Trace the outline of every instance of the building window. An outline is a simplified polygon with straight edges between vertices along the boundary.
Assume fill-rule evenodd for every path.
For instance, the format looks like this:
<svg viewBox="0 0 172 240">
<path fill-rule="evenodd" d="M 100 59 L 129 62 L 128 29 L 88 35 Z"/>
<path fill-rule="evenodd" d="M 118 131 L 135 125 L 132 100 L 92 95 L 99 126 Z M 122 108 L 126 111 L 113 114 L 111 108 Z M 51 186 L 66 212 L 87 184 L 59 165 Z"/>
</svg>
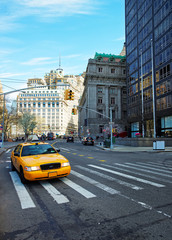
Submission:
<svg viewBox="0 0 172 240">
<path fill-rule="evenodd" d="M 33 102 L 33 107 L 36 107 L 36 104 L 37 103 Z"/>
<path fill-rule="evenodd" d="M 111 73 L 115 73 L 115 69 L 111 69 Z"/>
<path fill-rule="evenodd" d="M 113 96 L 111 99 L 111 104 L 115 104 L 115 98 Z"/>
<path fill-rule="evenodd" d="M 99 67 L 98 70 L 98 72 L 103 72 L 103 68 L 101 67 Z"/>
<path fill-rule="evenodd" d="M 98 93 L 103 93 L 103 89 L 100 87 L 98 87 Z"/>
<path fill-rule="evenodd" d="M 126 70 L 124 68 L 123 73 L 124 74 L 126 74 Z"/>
<path fill-rule="evenodd" d="M 136 137 L 136 135 L 135 134 L 139 132 L 139 122 L 133 122 L 135 123 L 131 123 L 131 137 Z"/>
<path fill-rule="evenodd" d="M 99 133 L 103 133 L 104 125 L 99 125 Z"/>
<path fill-rule="evenodd" d="M 103 114 L 102 116 L 103 112 L 103 110 L 98 110 L 99 114 L 98 113 L 98 118 L 103 118 Z"/>
<path fill-rule="evenodd" d="M 102 104 L 102 98 L 98 98 L 98 104 Z"/>
<path fill-rule="evenodd" d="M 113 95 L 117 93 L 117 89 L 115 88 L 110 88 L 110 94 Z"/>
</svg>

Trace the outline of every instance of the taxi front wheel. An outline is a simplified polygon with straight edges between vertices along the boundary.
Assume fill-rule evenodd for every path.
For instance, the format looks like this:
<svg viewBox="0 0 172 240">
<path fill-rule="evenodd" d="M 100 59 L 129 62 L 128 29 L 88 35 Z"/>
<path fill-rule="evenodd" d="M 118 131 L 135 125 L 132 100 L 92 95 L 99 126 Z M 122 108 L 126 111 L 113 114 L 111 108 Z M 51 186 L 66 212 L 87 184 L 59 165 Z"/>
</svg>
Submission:
<svg viewBox="0 0 172 240">
<path fill-rule="evenodd" d="M 24 176 L 23 169 L 24 168 L 20 167 L 20 178 L 22 183 L 24 184 L 28 182 L 25 178 Z"/>
</svg>

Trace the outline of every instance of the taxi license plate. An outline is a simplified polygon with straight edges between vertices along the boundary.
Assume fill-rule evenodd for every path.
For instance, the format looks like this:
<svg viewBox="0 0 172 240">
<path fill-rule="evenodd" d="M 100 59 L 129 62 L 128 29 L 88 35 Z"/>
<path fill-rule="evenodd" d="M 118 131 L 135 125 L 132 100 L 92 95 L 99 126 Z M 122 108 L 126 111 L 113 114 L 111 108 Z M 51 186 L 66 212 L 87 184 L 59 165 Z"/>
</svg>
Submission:
<svg viewBox="0 0 172 240">
<path fill-rule="evenodd" d="M 48 175 L 48 177 L 53 177 L 57 176 L 57 172 L 50 172 Z"/>
</svg>

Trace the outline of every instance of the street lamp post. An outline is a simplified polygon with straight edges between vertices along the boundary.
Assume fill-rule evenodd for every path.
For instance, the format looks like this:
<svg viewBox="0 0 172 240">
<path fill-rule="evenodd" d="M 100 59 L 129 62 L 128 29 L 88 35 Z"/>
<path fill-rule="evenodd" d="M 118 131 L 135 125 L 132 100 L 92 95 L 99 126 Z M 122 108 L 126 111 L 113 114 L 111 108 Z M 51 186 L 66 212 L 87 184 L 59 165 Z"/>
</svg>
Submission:
<svg viewBox="0 0 172 240">
<path fill-rule="evenodd" d="M 154 81 L 154 62 L 153 47 L 153 42 L 151 38 L 151 56 L 152 60 L 151 58 L 152 62 L 152 92 L 153 106 L 153 115 L 154 129 L 154 138 L 156 138 L 156 124 L 155 109 L 155 96 Z"/>
</svg>

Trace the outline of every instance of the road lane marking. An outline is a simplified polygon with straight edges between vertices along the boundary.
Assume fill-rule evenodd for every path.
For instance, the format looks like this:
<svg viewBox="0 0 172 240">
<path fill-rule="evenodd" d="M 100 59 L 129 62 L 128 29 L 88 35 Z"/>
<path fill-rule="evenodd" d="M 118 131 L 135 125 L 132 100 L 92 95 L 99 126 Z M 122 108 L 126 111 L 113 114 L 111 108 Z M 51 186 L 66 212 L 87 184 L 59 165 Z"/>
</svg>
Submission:
<svg viewBox="0 0 172 240">
<path fill-rule="evenodd" d="M 8 160 L 4 162 L 10 163 L 12 162 Z"/>
<path fill-rule="evenodd" d="M 124 181 L 118 179 L 104 174 L 90 169 L 77 165 L 75 166 L 80 169 L 96 175 L 101 177 L 102 178 L 112 181 L 114 181 L 121 185 L 123 185 L 132 189 L 137 190 L 141 190 L 144 188 L 135 185 L 133 184 L 128 183 Z"/>
<path fill-rule="evenodd" d="M 48 182 L 41 182 L 40 180 L 40 183 L 47 191 L 53 198 L 58 204 L 66 203 L 70 201 L 62 194 L 53 186 Z"/>
<path fill-rule="evenodd" d="M 113 174 L 117 175 L 130 179 L 140 182 L 151 185 L 157 187 L 165 187 L 165 185 L 159 184 L 154 182 L 139 178 L 129 175 L 121 173 L 121 172 L 114 171 L 109 169 L 107 169 L 93 165 L 89 164 L 88 166 L 92 166 L 91 167 L 99 169 L 105 171 L 109 172 Z"/>
<path fill-rule="evenodd" d="M 101 162 L 106 162 L 106 160 L 98 160 Z"/>
<path fill-rule="evenodd" d="M 77 153 L 72 153 L 73 155 L 77 155 Z"/>
<path fill-rule="evenodd" d="M 149 173 L 153 173 L 153 174 L 167 177 L 172 178 L 172 175 L 171 175 L 160 173 L 155 172 L 147 169 L 142 169 L 137 167 L 125 165 L 126 164 L 121 164 L 115 163 L 115 165 L 124 167 L 137 170 Z M 130 164 L 128 165 L 132 165 L 134 164 Z"/>
<path fill-rule="evenodd" d="M 71 151 L 69 149 L 65 148 L 59 148 L 66 151 Z"/>
<path fill-rule="evenodd" d="M 79 173 L 73 170 L 71 170 L 71 174 L 75 175 L 76 177 L 80 178 L 85 181 L 105 191 L 111 194 L 116 194 L 120 192 L 112 188 L 98 182 L 94 180 Z"/>
<path fill-rule="evenodd" d="M 159 168 L 164 169 L 168 170 L 166 169 L 170 170 L 171 173 L 172 167 L 168 167 L 167 165 L 166 168 L 164 164 L 159 166 L 157 165 L 155 165 L 151 163 L 143 163 L 137 162 L 137 164 L 142 165 L 151 166 L 149 167 L 154 167 L 155 169 L 159 169 Z"/>
<path fill-rule="evenodd" d="M 69 186 L 82 195 L 88 199 L 88 198 L 92 198 L 97 196 L 93 194 L 77 184 L 66 178 L 60 178 L 61 181 L 65 183 L 65 184 Z"/>
<path fill-rule="evenodd" d="M 85 156 L 83 155 L 78 155 L 81 156 Z"/>
<path fill-rule="evenodd" d="M 94 159 L 94 157 L 88 157 L 86 158 L 93 159 Z"/>
<path fill-rule="evenodd" d="M 17 173 L 18 172 L 9 172 L 10 175 L 16 191 L 19 198 L 22 209 L 32 208 L 36 207 L 27 190 L 23 184 L 22 184 L 20 179 Z"/>
<path fill-rule="evenodd" d="M 9 149 L 5 152 L 8 153 L 12 150 L 10 149 Z"/>
</svg>

